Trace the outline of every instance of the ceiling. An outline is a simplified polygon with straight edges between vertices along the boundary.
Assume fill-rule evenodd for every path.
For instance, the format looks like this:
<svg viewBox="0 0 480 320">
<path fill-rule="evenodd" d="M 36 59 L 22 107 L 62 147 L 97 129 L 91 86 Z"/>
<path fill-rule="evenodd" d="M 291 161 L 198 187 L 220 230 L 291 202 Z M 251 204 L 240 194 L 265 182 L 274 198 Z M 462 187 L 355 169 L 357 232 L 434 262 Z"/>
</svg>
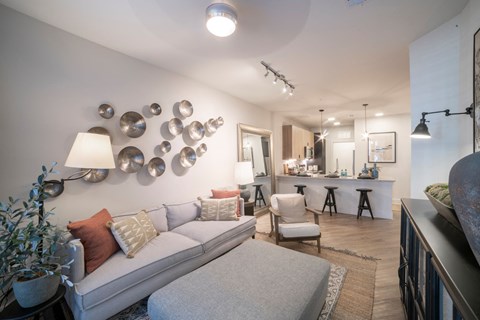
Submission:
<svg viewBox="0 0 480 320">
<path fill-rule="evenodd" d="M 39 20 L 96 43 L 160 67 L 186 76 L 270 111 L 278 112 L 310 128 L 319 127 L 320 121 L 319 109 L 325 109 L 322 118 L 335 117 L 344 125 L 352 124 L 354 118 L 364 118 L 363 104 L 368 102 L 367 117 L 381 111 L 386 115 L 409 113 L 409 44 L 460 13 L 469 0 L 367 0 L 357 5 L 362 0 L 228 0 L 237 9 L 238 23 L 236 32 L 228 38 L 216 38 L 205 29 L 205 10 L 212 0 L 43 0 L 0 0 L 0 3 Z M 296 88 L 292 97 L 281 92 L 282 86 L 272 84 L 273 77 L 264 77 L 265 69 L 259 62 L 264 61 L 283 74 Z"/>
</svg>

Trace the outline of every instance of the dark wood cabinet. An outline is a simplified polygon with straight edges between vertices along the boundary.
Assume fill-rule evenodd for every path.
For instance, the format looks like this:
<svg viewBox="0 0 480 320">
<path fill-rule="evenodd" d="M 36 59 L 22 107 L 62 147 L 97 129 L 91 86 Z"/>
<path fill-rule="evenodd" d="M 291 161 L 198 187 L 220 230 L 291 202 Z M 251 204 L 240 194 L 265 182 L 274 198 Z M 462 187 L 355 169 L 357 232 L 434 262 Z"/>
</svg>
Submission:
<svg viewBox="0 0 480 320">
<path fill-rule="evenodd" d="M 463 233 L 457 229 L 441 216 L 437 212 L 428 200 L 410 199 L 402 199 L 401 222 L 399 281 L 402 301 L 408 319 L 480 319 L 480 268 Z"/>
</svg>

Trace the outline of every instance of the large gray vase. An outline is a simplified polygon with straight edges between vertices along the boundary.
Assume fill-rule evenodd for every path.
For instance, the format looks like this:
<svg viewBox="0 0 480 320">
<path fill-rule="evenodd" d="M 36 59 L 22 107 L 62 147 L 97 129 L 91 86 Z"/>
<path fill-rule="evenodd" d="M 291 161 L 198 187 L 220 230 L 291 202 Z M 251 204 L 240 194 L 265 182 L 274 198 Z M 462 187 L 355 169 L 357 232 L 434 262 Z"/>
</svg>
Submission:
<svg viewBox="0 0 480 320">
<path fill-rule="evenodd" d="M 480 152 L 477 152 L 463 158 L 453 165 L 449 175 L 449 190 L 455 211 L 462 227 L 466 237 L 478 263 L 480 264 Z"/>
</svg>

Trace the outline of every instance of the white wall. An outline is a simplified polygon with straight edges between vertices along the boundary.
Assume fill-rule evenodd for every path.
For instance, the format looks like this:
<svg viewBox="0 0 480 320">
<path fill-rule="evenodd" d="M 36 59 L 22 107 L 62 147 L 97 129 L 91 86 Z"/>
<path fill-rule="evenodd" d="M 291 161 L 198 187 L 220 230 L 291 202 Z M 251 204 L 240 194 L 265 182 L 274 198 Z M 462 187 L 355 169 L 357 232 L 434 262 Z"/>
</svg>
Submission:
<svg viewBox="0 0 480 320">
<path fill-rule="evenodd" d="M 421 116 L 421 112 L 425 112 L 449 109 L 453 112 L 463 112 L 473 101 L 472 83 L 473 75 L 473 59 L 472 55 L 473 47 L 473 35 L 480 25 L 480 1 L 472 0 L 458 16 L 411 44 L 410 49 L 411 95 L 412 130 L 418 123 Z M 450 169 L 456 161 L 473 151 L 473 138 L 472 119 L 464 115 L 446 117 L 442 114 L 427 115 L 428 126 L 432 139 L 428 140 L 412 140 L 412 160 L 411 198 L 425 198 L 423 191 L 425 186 L 437 182 L 447 182 Z"/>
<path fill-rule="evenodd" d="M 382 132 L 396 132 L 396 163 L 378 163 L 380 170 L 379 174 L 380 178 L 390 178 L 394 179 L 392 196 L 394 203 L 398 203 L 402 197 L 408 197 L 410 193 L 410 173 L 412 169 L 410 162 L 410 115 L 404 114 L 402 115 L 367 118 L 367 129 L 369 133 Z M 372 167 L 374 163 L 368 163 L 368 153 L 367 140 L 362 140 L 362 134 L 364 131 L 364 119 L 356 119 L 354 123 L 355 131 L 355 143 L 356 147 L 355 151 L 355 169 L 358 175 L 366 162 L 367 167 Z"/>
<path fill-rule="evenodd" d="M 184 170 L 177 164 L 178 152 L 190 142 L 179 135 L 171 140 L 173 150 L 163 157 L 167 165 L 167 171 L 159 178 L 151 178 L 144 167 L 139 173 L 127 174 L 118 169 L 112 170 L 106 180 L 98 184 L 91 184 L 82 180 L 67 182 L 65 192 L 59 197 L 46 202 L 47 209 L 54 207 L 59 223 L 85 218 L 104 207 L 115 213 L 193 199 L 198 196 L 209 194 L 211 188 L 233 185 L 233 168 L 237 158 L 237 123 L 243 123 L 271 130 L 271 113 L 186 78 L 142 62 L 89 42 L 20 14 L 0 5 L 0 137 L 2 156 L 0 171 L 0 199 L 6 200 L 9 195 L 21 196 L 38 175 L 41 165 L 57 161 L 60 174 L 49 178 L 55 179 L 64 178 L 77 171 L 62 166 L 77 133 L 95 126 L 102 126 L 108 129 L 113 137 L 113 149 L 115 158 L 123 147 L 130 145 L 136 146 L 144 153 L 146 162 L 158 154 L 157 146 L 164 138 L 165 122 L 174 117 L 173 104 L 185 98 L 193 103 L 194 113 L 185 123 L 197 120 L 203 123 L 210 118 L 222 116 L 226 122 L 215 134 L 196 143 L 194 147 L 203 142 L 207 144 L 208 150 L 191 169 Z M 147 122 L 147 132 L 139 138 L 131 139 L 122 134 L 119 127 L 119 117 L 128 110 L 143 113 Z M 115 109 L 114 119 L 106 120 L 98 115 L 97 108 L 102 103 L 111 103 Z M 164 110 L 160 116 L 152 117 L 147 113 L 147 105 L 158 102 Z"/>
</svg>

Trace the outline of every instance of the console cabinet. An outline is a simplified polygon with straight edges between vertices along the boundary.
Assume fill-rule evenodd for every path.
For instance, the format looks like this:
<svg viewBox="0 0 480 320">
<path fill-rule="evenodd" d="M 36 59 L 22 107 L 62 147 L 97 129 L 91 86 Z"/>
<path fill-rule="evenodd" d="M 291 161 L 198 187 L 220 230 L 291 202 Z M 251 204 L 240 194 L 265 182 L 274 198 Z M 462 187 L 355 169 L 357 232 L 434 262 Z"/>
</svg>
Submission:
<svg viewBox="0 0 480 320">
<path fill-rule="evenodd" d="M 463 233 L 457 229 L 441 216 L 437 212 L 428 200 L 412 199 L 402 199 L 401 222 L 399 281 L 402 302 L 408 319 L 456 319 L 480 319 L 480 268 Z"/>
</svg>

